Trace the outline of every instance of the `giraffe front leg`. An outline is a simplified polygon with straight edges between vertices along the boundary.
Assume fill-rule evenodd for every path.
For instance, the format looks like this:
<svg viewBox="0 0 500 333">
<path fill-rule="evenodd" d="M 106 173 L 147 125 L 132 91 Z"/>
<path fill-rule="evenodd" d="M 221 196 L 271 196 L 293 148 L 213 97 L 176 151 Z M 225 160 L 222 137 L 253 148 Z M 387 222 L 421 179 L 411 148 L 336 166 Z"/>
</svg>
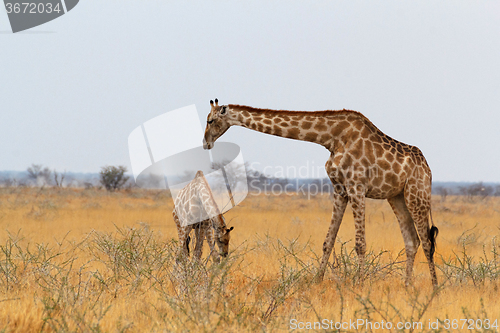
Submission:
<svg viewBox="0 0 500 333">
<path fill-rule="evenodd" d="M 362 278 L 364 274 L 365 264 L 366 245 L 365 230 L 365 194 L 361 186 L 357 186 L 348 189 L 348 193 L 351 203 L 351 207 L 353 212 L 355 227 L 355 249 L 358 256 L 359 267 L 360 271 L 360 277 Z"/>
<path fill-rule="evenodd" d="M 342 220 L 347 204 L 347 197 L 340 191 L 336 192 L 334 189 L 333 200 L 333 211 L 332 216 L 331 223 L 326 236 L 325 240 L 323 244 L 323 254 L 319 269 L 316 280 L 320 282 L 323 280 L 327 265 L 332 251 L 334 247 L 336 237 L 341 224 Z"/>
<path fill-rule="evenodd" d="M 214 229 L 210 226 L 212 225 L 208 224 L 206 234 L 206 238 L 210 249 L 210 253 L 214 262 L 216 263 L 220 263 L 220 255 L 218 250 L 216 249 L 215 244 L 215 240 Z"/>
</svg>

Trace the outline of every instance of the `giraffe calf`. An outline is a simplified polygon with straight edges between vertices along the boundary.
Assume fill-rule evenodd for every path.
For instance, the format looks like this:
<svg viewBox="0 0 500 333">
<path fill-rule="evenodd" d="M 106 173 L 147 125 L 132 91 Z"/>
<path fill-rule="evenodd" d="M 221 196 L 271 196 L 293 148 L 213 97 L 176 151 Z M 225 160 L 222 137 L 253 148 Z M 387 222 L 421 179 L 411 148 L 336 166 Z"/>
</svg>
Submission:
<svg viewBox="0 0 500 333">
<path fill-rule="evenodd" d="M 174 202 L 173 217 L 176 224 L 179 237 L 179 256 L 189 257 L 189 245 L 190 239 L 189 234 L 194 228 L 196 236 L 195 258 L 200 260 L 202 253 L 203 243 L 206 238 L 211 250 L 211 254 L 215 262 L 220 262 L 220 255 L 227 256 L 229 247 L 230 233 L 234 227 L 226 228 L 225 220 L 216 203 L 209 185 L 202 171 L 198 171 L 194 179 L 179 192 Z M 220 252 L 216 251 L 214 242 L 218 245 Z"/>
<path fill-rule="evenodd" d="M 230 233 L 235 227 L 228 228 L 224 228 L 225 230 L 220 238 L 215 237 L 214 231 L 215 227 L 210 219 L 186 226 L 182 226 L 174 208 L 173 213 L 174 220 L 176 224 L 179 238 L 179 257 L 189 257 L 190 251 L 189 245 L 191 241 L 190 232 L 194 229 L 196 240 L 194 251 L 194 257 L 196 260 L 200 260 L 203 250 L 203 244 L 206 239 L 211 251 L 210 254 L 216 263 L 220 263 L 220 255 L 227 257 L 229 249 Z M 215 242 L 220 250 L 218 252 L 215 248 Z M 225 220 L 221 213 L 220 217 L 224 222 Z"/>
</svg>

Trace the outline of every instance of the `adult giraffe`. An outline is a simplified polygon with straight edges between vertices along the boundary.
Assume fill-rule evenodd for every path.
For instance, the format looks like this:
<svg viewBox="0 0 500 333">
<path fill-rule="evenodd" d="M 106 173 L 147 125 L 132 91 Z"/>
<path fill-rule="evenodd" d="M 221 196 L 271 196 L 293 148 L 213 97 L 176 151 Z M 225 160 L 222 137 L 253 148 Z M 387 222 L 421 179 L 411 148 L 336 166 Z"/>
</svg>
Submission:
<svg viewBox="0 0 500 333">
<path fill-rule="evenodd" d="M 349 110 L 308 112 L 260 109 L 241 105 L 218 105 L 217 98 L 214 103 L 210 100 L 211 110 L 207 118 L 207 125 L 203 142 L 204 149 L 211 149 L 215 141 L 232 126 L 237 125 L 265 133 L 287 138 L 318 143 L 330 151 L 331 155 L 325 166 L 328 175 L 334 186 L 332 220 L 323 247 L 323 255 L 318 274 L 319 281 L 323 279 L 328 261 L 348 202 L 350 201 L 353 212 L 355 225 L 355 247 L 361 267 L 363 267 L 366 249 L 365 230 L 365 197 L 376 199 L 387 199 L 398 219 L 405 245 L 407 259 L 406 274 L 406 285 L 411 282 L 414 260 L 421 241 L 428 263 L 433 285 L 437 287 L 437 279 L 433 257 L 438 230 L 433 223 L 431 228 L 429 222 L 431 204 L 431 171 L 420 149 L 397 141 L 383 133 L 369 120 L 359 112 Z"/>
</svg>

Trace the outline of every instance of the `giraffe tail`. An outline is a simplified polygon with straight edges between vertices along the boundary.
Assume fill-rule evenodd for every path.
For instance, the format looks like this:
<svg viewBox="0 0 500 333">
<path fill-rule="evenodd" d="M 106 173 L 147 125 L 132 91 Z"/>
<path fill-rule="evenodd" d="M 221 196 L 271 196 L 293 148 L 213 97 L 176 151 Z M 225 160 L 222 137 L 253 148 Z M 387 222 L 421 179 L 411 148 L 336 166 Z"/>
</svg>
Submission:
<svg viewBox="0 0 500 333">
<path fill-rule="evenodd" d="M 429 211 L 432 226 L 431 227 L 429 230 L 429 239 L 431 243 L 431 250 L 430 248 L 431 255 L 431 259 L 433 256 L 435 251 L 436 245 L 436 238 L 439 232 L 439 230 L 434 224 L 432 217 L 432 214 L 431 207 Z"/>
<path fill-rule="evenodd" d="M 191 242 L 191 238 L 189 235 L 186 240 L 186 245 L 187 253 L 188 257 L 190 252 L 189 246 L 190 240 Z"/>
</svg>

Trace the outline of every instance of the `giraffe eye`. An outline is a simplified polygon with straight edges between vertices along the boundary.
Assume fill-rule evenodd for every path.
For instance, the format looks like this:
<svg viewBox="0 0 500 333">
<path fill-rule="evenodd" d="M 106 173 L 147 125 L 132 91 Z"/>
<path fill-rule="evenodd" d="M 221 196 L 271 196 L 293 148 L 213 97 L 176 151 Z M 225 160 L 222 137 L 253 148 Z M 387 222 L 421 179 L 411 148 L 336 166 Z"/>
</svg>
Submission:
<svg viewBox="0 0 500 333">
<path fill-rule="evenodd" d="M 207 124 L 212 124 L 214 120 L 213 119 L 211 120 L 206 121 L 209 123 Z"/>
</svg>

